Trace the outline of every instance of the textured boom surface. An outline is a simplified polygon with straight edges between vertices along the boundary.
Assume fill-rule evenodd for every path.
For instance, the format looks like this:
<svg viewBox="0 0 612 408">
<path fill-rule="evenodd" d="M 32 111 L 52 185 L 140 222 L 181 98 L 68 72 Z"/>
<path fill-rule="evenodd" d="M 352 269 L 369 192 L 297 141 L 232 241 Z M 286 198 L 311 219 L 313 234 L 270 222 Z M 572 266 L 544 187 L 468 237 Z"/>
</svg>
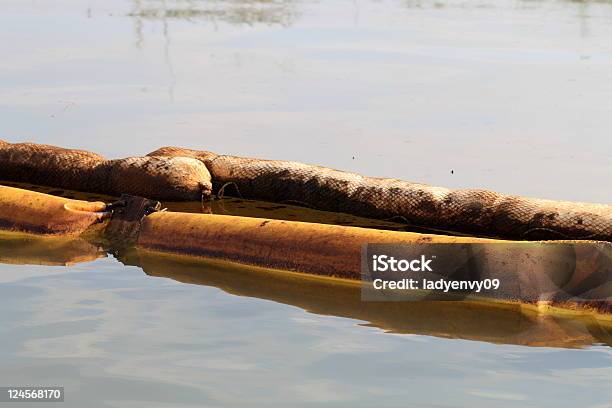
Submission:
<svg viewBox="0 0 612 408">
<path fill-rule="evenodd" d="M 67 149 L 52 146 L 29 143 L 11 144 L 0 140 L 0 180 L 19 181 L 62 188 L 115 195 L 127 194 L 138 195 L 161 200 L 198 200 L 209 197 L 211 192 L 211 184 L 210 175 L 205 165 L 193 158 L 173 157 L 136 157 L 114 160 L 107 160 L 101 156 L 87 151 Z"/>
<path fill-rule="evenodd" d="M 265 160 L 224 155 L 175 147 L 164 147 L 144 157 L 109 160 L 90 152 L 29 143 L 12 144 L 0 140 L 0 180 L 10 180 L 78 190 L 118 195 L 124 193 L 169 201 L 198 200 L 209 197 L 213 189 L 218 192 L 232 194 L 245 198 L 303 205 L 320 210 L 346 213 L 369 218 L 403 221 L 411 225 L 469 234 L 516 239 L 583 239 L 612 241 L 612 206 L 607 205 L 556 201 L 505 195 L 490 191 L 477 189 L 454 190 L 394 179 L 373 178 L 323 167 L 287 161 Z"/>
<path fill-rule="evenodd" d="M 515 239 L 588 239 L 612 241 L 612 206 L 608 205 L 556 201 L 505 195 L 490 191 L 475 189 L 454 190 L 394 179 L 373 178 L 323 167 L 287 161 L 266 160 L 229 156 L 178 148 L 162 148 L 149 155 L 161 154 L 196 158 L 205 163 L 212 177 L 214 190 L 231 185 L 229 192 L 234 192 L 234 186 L 242 197 L 277 202 L 292 202 L 323 210 L 348 213 L 365 217 L 383 219 L 395 218 L 416 226 L 431 227 L 457 232 Z"/>
</svg>

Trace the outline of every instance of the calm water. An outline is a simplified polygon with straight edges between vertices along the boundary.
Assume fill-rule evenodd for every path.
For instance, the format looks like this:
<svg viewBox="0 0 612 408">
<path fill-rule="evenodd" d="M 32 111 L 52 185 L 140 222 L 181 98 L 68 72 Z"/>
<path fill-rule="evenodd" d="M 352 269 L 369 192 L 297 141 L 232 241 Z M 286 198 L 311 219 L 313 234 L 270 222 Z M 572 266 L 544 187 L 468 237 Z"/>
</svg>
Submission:
<svg viewBox="0 0 612 408">
<path fill-rule="evenodd" d="M 612 1 L 412 1 L 168 0 L 164 1 L 0 0 L 0 138 L 15 142 L 27 140 L 88 149 L 113 157 L 141 154 L 167 144 L 252 156 L 298 160 L 380 176 L 391 176 L 453 187 L 485 187 L 509 193 L 611 203 L 612 113 Z M 195 266 L 160 260 L 121 258 L 124 264 L 83 243 L 41 249 L 29 243 L 0 242 L 0 385 L 65 385 L 67 407 L 391 406 L 446 407 L 612 407 L 612 355 L 610 332 L 593 322 L 526 315 L 517 311 L 483 311 L 439 305 L 363 306 L 354 293 L 270 276 L 263 278 L 215 266 Z M 31 264 L 63 263 L 86 260 L 69 267 Z"/>
<path fill-rule="evenodd" d="M 128 267 L 109 257 L 65 267 L 0 264 L 1 333 L 0 380 L 1 384 L 60 384 L 66 386 L 66 405 L 73 407 L 224 406 L 330 406 L 517 407 L 610 407 L 612 370 L 612 332 L 590 322 L 521 314 L 518 310 L 492 311 L 452 307 L 448 303 L 360 304 L 359 292 L 317 283 L 300 282 L 215 265 L 187 264 L 161 258 L 122 256 Z M 85 247 L 73 243 L 57 250 L 2 257 L 3 262 L 69 262 L 72 254 L 87 255 Z M 91 248 L 91 259 L 101 255 Z"/>
</svg>

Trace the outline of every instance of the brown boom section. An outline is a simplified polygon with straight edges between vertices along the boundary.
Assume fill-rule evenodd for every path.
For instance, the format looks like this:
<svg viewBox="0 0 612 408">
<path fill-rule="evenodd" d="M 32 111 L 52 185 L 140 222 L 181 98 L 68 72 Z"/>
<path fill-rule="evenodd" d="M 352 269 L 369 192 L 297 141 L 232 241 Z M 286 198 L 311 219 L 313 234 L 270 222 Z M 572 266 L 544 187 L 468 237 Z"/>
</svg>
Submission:
<svg viewBox="0 0 612 408">
<path fill-rule="evenodd" d="M 504 195 L 491 191 L 475 189 L 454 190 L 394 179 L 373 178 L 323 167 L 287 161 L 264 160 L 232 156 L 216 155 L 210 152 L 168 147 L 151 152 L 151 156 L 179 156 L 196 158 L 205 164 L 211 174 L 215 191 L 226 188 L 228 193 L 238 193 L 241 197 L 268 201 L 297 203 L 321 210 L 340 212 L 376 219 L 401 219 L 412 225 L 465 233 L 521 240 L 560 239 L 587 239 L 612 241 L 612 206 L 608 205 L 558 201 Z"/>
<path fill-rule="evenodd" d="M 0 140 L 0 180 L 7 180 L 30 183 L 75 190 L 100 193 L 118 196 L 124 193 L 166 200 L 198 200 L 209 197 L 211 192 L 210 174 L 204 164 L 192 158 L 182 157 L 132 157 L 114 160 L 107 160 L 101 156 L 87 151 L 61 148 L 53 146 L 30 143 L 11 144 Z"/>
</svg>

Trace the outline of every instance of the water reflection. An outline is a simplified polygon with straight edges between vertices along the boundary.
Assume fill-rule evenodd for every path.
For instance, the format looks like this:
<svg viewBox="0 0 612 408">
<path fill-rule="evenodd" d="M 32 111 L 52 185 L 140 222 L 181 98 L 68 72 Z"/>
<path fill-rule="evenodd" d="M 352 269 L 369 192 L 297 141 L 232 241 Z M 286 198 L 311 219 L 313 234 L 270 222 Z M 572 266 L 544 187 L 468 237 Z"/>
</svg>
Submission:
<svg viewBox="0 0 612 408">
<path fill-rule="evenodd" d="M 123 264 L 137 266 L 150 276 L 169 278 L 179 282 L 214 287 L 234 295 L 257 298 L 298 307 L 311 313 L 360 320 L 364 325 L 378 328 L 387 332 L 402 334 L 413 334 L 481 341 L 492 343 L 569 348 L 576 348 L 599 344 L 612 345 L 612 322 L 602 320 L 590 315 L 576 315 L 565 317 L 539 313 L 517 304 L 510 304 L 493 306 L 469 302 L 362 302 L 359 285 L 348 282 L 273 271 L 215 261 L 199 261 L 131 249 L 111 249 L 111 253 Z M 31 239 L 1 237 L 0 245 L 3 249 L 0 263 L 41 264 L 55 265 L 72 264 L 92 260 L 105 255 L 98 245 L 91 244 L 81 239 L 68 240 L 56 239 Z"/>
<path fill-rule="evenodd" d="M 539 314 L 518 304 L 492 306 L 472 302 L 430 301 L 408 302 L 363 302 L 358 285 L 323 278 L 303 276 L 213 261 L 198 261 L 137 250 L 129 250 L 118 255 L 118 259 L 126 264 L 139 266 L 150 276 L 166 277 L 184 283 L 213 286 L 235 295 L 260 298 L 295 306 L 315 314 L 336 316 L 364 321 L 366 325 L 379 328 L 387 332 L 403 334 L 414 334 L 521 345 L 574 348 L 596 344 L 606 344 L 612 346 L 612 324 L 600 322 L 590 315 L 571 319 Z"/>
<path fill-rule="evenodd" d="M 575 9 L 575 17 L 579 24 L 580 37 L 586 37 L 590 35 L 589 20 L 592 16 L 602 17 L 600 10 L 595 7 L 610 5 L 612 4 L 612 0 L 556 0 L 550 1 L 540 0 L 536 1 L 530 0 L 520 0 L 513 2 L 506 2 L 503 4 L 487 1 L 475 1 L 471 2 L 447 0 L 404 0 L 399 3 L 407 9 L 441 10 L 446 9 L 484 10 L 489 9 L 493 10 L 507 7 L 509 3 L 511 7 L 519 9 L 543 9 L 548 8 L 553 9 L 562 6 L 573 6 Z"/>
<path fill-rule="evenodd" d="M 133 0 L 133 9 L 128 15 L 134 18 L 137 25 L 142 25 L 142 22 L 147 20 L 156 21 L 179 20 L 194 21 L 203 20 L 215 23 L 220 22 L 241 25 L 254 25 L 258 24 L 288 26 L 294 22 L 298 14 L 293 0 L 240 0 L 226 1 L 204 0 L 177 0 L 173 1 L 153 0 Z"/>
<path fill-rule="evenodd" d="M 290 26 L 299 18 L 300 14 L 298 7 L 299 1 L 295 0 L 177 0 L 170 1 L 160 0 L 132 0 L 132 9 L 127 15 L 133 18 L 141 33 L 143 21 L 161 21 L 166 22 L 170 20 L 201 21 L 208 21 L 214 23 L 222 22 L 234 25 L 267 25 Z M 441 0 L 403 0 L 388 6 L 393 7 L 400 6 L 406 9 L 444 9 L 448 8 L 475 9 L 499 8 L 504 6 L 490 2 L 472 2 Z M 589 17 L 590 6 L 600 4 L 612 4 L 611 0 L 561 0 L 565 3 L 574 3 L 578 8 L 577 16 L 584 25 Z M 522 0 L 515 5 L 519 7 L 542 7 L 551 2 Z M 347 4 L 347 8 L 354 7 L 357 20 L 359 15 L 360 1 L 355 1 L 351 4 Z M 87 15 L 91 14 L 90 8 Z"/>
<path fill-rule="evenodd" d="M 68 239 L 49 239 L 26 236 L 20 236 L 8 235 L 0 232 L 0 263 L 9 264 L 38 265 L 67 266 L 90 261 L 107 256 L 107 253 L 97 245 L 80 238 Z"/>
</svg>

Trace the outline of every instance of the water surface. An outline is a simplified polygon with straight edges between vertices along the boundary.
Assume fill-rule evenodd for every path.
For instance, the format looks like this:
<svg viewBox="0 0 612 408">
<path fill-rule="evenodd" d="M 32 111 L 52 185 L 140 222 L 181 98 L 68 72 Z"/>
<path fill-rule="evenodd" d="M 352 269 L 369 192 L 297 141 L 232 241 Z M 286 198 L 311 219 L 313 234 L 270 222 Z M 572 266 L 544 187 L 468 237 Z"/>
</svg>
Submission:
<svg viewBox="0 0 612 408">
<path fill-rule="evenodd" d="M 373 406 L 396 407 L 410 405 L 428 407 L 548 407 L 569 406 L 602 407 L 611 399 L 612 356 L 610 328 L 585 320 L 525 314 L 518 310 L 471 309 L 468 305 L 453 308 L 448 302 L 388 304 L 359 302 L 359 289 L 333 288 L 326 284 L 273 276 L 214 264 L 195 264 L 163 257 L 122 254 L 122 264 L 109 257 L 69 266 L 15 265 L 21 263 L 46 263 L 44 253 L 12 257 L 13 265 L 0 264 L 1 320 L 0 382 L 4 384 L 60 384 L 66 388 L 66 405 L 99 407 L 198 406 Z M 91 248 L 92 259 L 103 255 Z M 71 253 L 65 246 L 60 253 Z"/>
</svg>

